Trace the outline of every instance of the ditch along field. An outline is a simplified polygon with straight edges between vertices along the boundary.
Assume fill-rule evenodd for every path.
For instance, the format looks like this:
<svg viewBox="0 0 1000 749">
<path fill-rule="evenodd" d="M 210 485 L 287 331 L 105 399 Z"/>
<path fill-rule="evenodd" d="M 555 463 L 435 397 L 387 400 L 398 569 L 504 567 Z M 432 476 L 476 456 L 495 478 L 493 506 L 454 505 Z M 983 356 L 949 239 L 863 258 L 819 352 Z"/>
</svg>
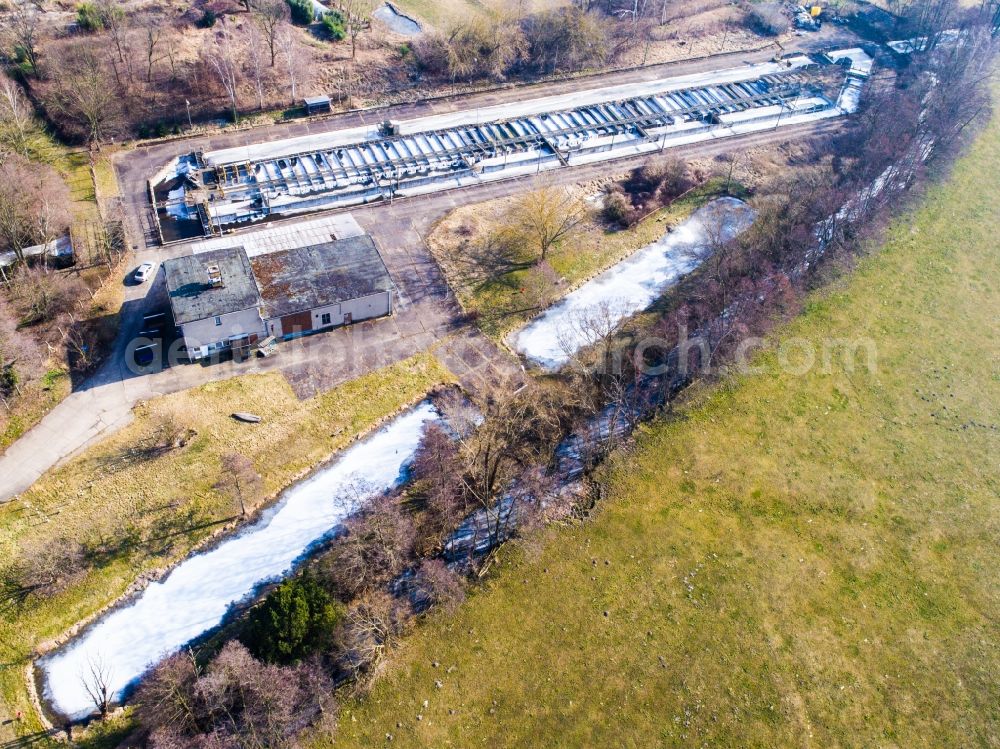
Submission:
<svg viewBox="0 0 1000 749">
<path fill-rule="evenodd" d="M 503 554 L 499 571 L 453 616 L 433 615 L 396 650 L 370 694 L 343 704 L 336 747 L 395 746 L 799 746 L 996 747 L 1000 731 L 1000 464 L 1000 316 L 1000 212 L 1000 120 L 996 118 L 944 184 L 931 189 L 918 208 L 893 223 L 884 246 L 844 279 L 810 300 L 801 316 L 780 330 L 756 361 L 762 371 L 691 392 L 675 418 L 641 428 L 634 450 L 615 459 L 601 477 L 606 496 L 590 523 L 550 529 Z M 877 345 L 877 371 L 842 367 L 795 376 L 779 363 L 779 345 L 799 340 L 790 359 L 800 362 L 802 341 L 818 349 L 827 338 L 870 339 Z M 330 736 L 312 736 L 313 748 L 334 745 Z"/>
<path fill-rule="evenodd" d="M 11 584 L 4 568 L 27 553 L 77 540 L 84 545 L 87 570 L 64 578 L 61 593 L 45 598 L 30 596 L 18 604 L 0 587 L 0 702 L 0 746 L 41 730 L 30 705 L 25 683 L 25 669 L 33 652 L 129 591 L 133 585 L 183 558 L 198 543 L 234 527 L 241 510 L 236 499 L 215 488 L 224 454 L 236 452 L 250 459 L 262 479 L 263 491 L 247 507 L 249 514 L 328 457 L 453 377 L 429 354 L 423 354 L 354 380 L 309 400 L 299 401 L 281 374 L 248 375 L 155 399 L 137 407 L 132 424 L 44 477 L 19 499 L 0 506 L 0 583 Z M 242 410 L 262 415 L 261 425 L 240 424 L 229 415 Z M 20 709 L 28 717 L 20 724 L 6 721 Z"/>
</svg>

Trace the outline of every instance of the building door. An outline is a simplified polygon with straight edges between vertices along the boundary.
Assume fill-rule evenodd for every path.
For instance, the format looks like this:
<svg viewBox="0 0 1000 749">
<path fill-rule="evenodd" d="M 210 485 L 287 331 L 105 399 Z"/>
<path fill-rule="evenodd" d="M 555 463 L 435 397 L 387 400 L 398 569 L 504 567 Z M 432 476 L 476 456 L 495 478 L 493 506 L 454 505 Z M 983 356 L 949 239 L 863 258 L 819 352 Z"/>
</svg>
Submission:
<svg viewBox="0 0 1000 749">
<path fill-rule="evenodd" d="M 284 337 L 301 335 L 313 331 L 313 317 L 310 311 L 283 316 L 281 319 L 281 328 Z"/>
</svg>

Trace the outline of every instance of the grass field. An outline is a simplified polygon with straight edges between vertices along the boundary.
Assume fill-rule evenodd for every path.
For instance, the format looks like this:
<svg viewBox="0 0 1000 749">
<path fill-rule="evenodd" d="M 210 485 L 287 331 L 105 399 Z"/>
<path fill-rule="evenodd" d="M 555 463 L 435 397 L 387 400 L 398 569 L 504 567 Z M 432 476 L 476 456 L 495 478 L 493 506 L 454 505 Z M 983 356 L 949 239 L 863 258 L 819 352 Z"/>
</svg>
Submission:
<svg viewBox="0 0 1000 749">
<path fill-rule="evenodd" d="M 584 282 L 662 236 L 668 227 L 685 220 L 696 208 L 723 193 L 723 181 L 714 179 L 664 208 L 655 212 L 639 224 L 624 230 L 611 230 L 600 216 L 600 202 L 589 204 L 586 217 L 575 233 L 558 243 L 551 249 L 545 262 L 537 264 L 534 248 L 525 248 L 517 269 L 483 282 L 470 283 L 463 277 L 467 252 L 463 243 L 468 242 L 473 246 L 485 236 L 504 225 L 506 212 L 516 199 L 506 198 L 458 208 L 437 224 L 428 239 L 428 245 L 442 268 L 463 309 L 476 314 L 479 327 L 497 341 Z M 583 199 L 588 198 L 585 187 L 571 187 Z"/>
<path fill-rule="evenodd" d="M 214 489 L 222 455 L 235 451 L 251 459 L 263 480 L 265 495 L 271 496 L 372 427 L 418 399 L 437 384 L 453 379 L 430 354 L 424 354 L 362 377 L 309 400 L 299 402 L 281 374 L 250 375 L 159 398 L 137 407 L 133 423 L 61 468 L 49 473 L 21 498 L 0 508 L 0 569 L 27 547 L 57 543 L 69 537 L 84 543 L 95 564 L 88 577 L 53 598 L 16 605 L 0 600 L 0 747 L 15 737 L 2 719 L 20 709 L 31 715 L 22 673 L 32 651 L 123 594 L 134 581 L 183 557 L 195 544 L 234 521 L 239 510 L 232 499 Z M 190 438 L 183 448 L 161 449 L 164 431 L 187 433 Z M 239 424 L 229 416 L 239 410 L 255 412 L 265 419 L 258 425 Z M 31 719 L 19 728 L 23 731 L 37 730 L 39 726 Z"/>
<path fill-rule="evenodd" d="M 760 354 L 761 371 L 691 395 L 679 418 L 642 429 L 634 455 L 620 457 L 604 478 L 609 495 L 592 523 L 546 530 L 539 541 L 507 553 L 499 577 L 487 583 L 455 616 L 431 618 L 395 653 L 385 675 L 367 698 L 345 703 L 335 746 L 345 747 L 395 746 L 543 746 L 547 747 L 776 746 L 997 747 L 1000 737 L 1000 463 L 1000 285 L 1000 119 L 995 121 L 943 186 L 933 188 L 917 210 L 894 223 L 885 246 L 846 280 L 810 301 L 803 315 L 776 335 L 775 342 L 869 337 L 877 346 L 877 368 L 789 374 L 773 348 Z M 333 745 L 331 740 L 313 736 L 315 746 Z"/>
</svg>

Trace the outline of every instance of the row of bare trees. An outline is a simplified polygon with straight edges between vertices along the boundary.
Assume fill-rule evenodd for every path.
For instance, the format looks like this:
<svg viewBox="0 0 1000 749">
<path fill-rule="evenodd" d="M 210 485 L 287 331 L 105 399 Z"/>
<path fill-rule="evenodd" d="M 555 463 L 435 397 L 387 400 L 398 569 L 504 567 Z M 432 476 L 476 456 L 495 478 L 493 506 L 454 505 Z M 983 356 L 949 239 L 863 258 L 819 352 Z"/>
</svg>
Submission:
<svg viewBox="0 0 1000 749">
<path fill-rule="evenodd" d="M 502 79 L 518 71 L 541 73 L 576 70 L 600 64 L 607 56 L 607 35 L 597 16 L 572 7 L 547 11 L 520 17 L 513 12 L 487 16 L 477 16 L 446 31 L 428 33 L 416 43 L 414 50 L 418 64 L 426 73 L 453 81 L 481 78 Z"/>
<path fill-rule="evenodd" d="M 196 59 L 182 53 L 183 22 L 168 21 L 155 10 L 134 11 L 118 0 L 98 0 L 88 5 L 93 30 L 56 38 L 44 32 L 39 10 L 29 3 L 17 3 L 9 15 L 11 23 L 0 41 L 25 59 L 21 71 L 51 120 L 67 138 L 95 144 L 166 121 L 180 127 L 189 114 L 200 117 L 217 113 L 220 99 L 235 119 L 241 112 L 288 104 L 296 100 L 309 80 L 309 53 L 302 41 L 303 32 L 291 26 L 286 0 L 247 0 L 247 12 L 224 16 L 208 34 Z M 7 98 L 5 90 L 0 90 L 0 99 Z"/>
</svg>

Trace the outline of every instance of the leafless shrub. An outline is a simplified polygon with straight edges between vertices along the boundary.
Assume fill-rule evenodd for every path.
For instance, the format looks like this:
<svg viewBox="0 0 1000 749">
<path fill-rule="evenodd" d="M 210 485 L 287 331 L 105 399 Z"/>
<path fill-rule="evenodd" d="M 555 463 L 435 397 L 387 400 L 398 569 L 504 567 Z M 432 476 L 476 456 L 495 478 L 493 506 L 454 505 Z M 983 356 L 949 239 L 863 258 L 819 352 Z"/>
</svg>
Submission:
<svg viewBox="0 0 1000 749">
<path fill-rule="evenodd" d="M 61 538 L 33 543 L 22 548 L 17 556 L 3 571 L 3 586 L 7 599 L 21 601 L 30 596 L 49 598 L 62 592 L 81 580 L 87 574 L 88 566 L 85 547 L 75 539 Z"/>
<path fill-rule="evenodd" d="M 614 224 L 624 227 L 628 226 L 630 217 L 633 213 L 634 209 L 630 201 L 619 188 L 618 190 L 611 190 L 606 193 L 603 200 L 603 214 L 605 219 Z"/>
<path fill-rule="evenodd" d="M 216 484 L 216 489 L 221 491 L 233 500 L 239 508 L 241 516 L 247 516 L 247 503 L 254 504 L 260 499 L 263 492 L 263 485 L 262 478 L 249 458 L 239 453 L 227 453 L 221 459 L 221 474 L 219 480 Z"/>
<path fill-rule="evenodd" d="M 419 612 L 434 607 L 440 607 L 449 612 L 455 611 L 465 599 L 466 579 L 450 570 L 444 562 L 439 559 L 429 559 L 422 562 L 414 574 L 410 587 L 411 599 Z"/>
<path fill-rule="evenodd" d="M 363 513 L 348 521 L 346 533 L 337 540 L 320 564 L 319 574 L 331 583 L 335 590 L 346 599 L 353 598 L 386 585 L 406 568 L 413 556 L 414 532 L 412 519 L 401 510 L 397 496 L 385 496 L 374 499 Z"/>
<path fill-rule="evenodd" d="M 750 5 L 746 12 L 746 23 L 748 28 L 760 34 L 768 36 L 777 36 L 788 31 L 790 27 L 790 20 L 779 3 L 755 3 Z"/>
<path fill-rule="evenodd" d="M 342 628 L 338 635 L 341 664 L 344 669 L 359 679 L 373 676 L 391 646 L 402 632 L 406 622 L 406 613 L 399 601 L 384 592 L 374 592 L 353 603 L 349 608 Z"/>
<path fill-rule="evenodd" d="M 607 57 L 607 40 L 604 30 L 594 15 L 584 12 L 577 8 L 562 8 L 542 12 L 526 18 L 523 24 L 527 45 L 527 67 L 538 72 L 553 72 L 559 70 L 578 70 L 598 64 Z"/>
<path fill-rule="evenodd" d="M 467 21 L 454 25 L 446 33 L 435 32 L 425 35 L 415 43 L 414 52 L 419 65 L 429 74 L 448 78 L 453 81 L 487 77 L 502 79 L 523 54 L 525 41 L 521 29 L 507 18 L 487 18 L 477 16 Z"/>
<path fill-rule="evenodd" d="M 89 298 L 89 294 L 83 282 L 77 276 L 56 272 L 52 272 L 39 268 L 27 268 L 17 274 L 11 284 L 11 295 L 15 306 L 21 317 L 21 324 L 27 326 L 49 321 L 73 312 L 81 300 Z"/>
<path fill-rule="evenodd" d="M 241 643 L 235 640 L 227 642 L 206 668 L 201 669 L 190 654 L 179 654 L 167 659 L 141 684 L 135 695 L 136 712 L 145 728 L 150 731 L 150 745 L 159 749 L 207 747 L 270 749 L 290 746 L 295 733 L 316 715 L 331 687 L 329 680 L 317 664 L 310 662 L 294 667 L 267 665 L 255 660 Z"/>
</svg>

